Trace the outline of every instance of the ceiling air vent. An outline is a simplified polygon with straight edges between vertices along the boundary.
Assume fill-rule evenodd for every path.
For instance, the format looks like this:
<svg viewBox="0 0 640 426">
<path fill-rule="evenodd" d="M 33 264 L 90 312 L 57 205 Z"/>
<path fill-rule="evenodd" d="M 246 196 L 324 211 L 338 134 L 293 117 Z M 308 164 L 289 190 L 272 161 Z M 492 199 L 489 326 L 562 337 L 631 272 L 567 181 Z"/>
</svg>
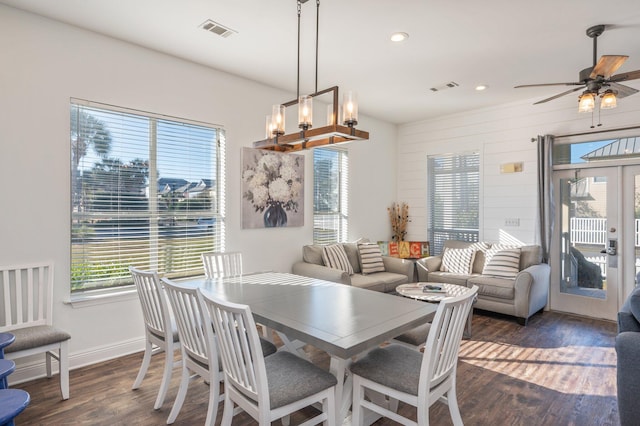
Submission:
<svg viewBox="0 0 640 426">
<path fill-rule="evenodd" d="M 442 90 L 454 88 L 459 86 L 459 84 L 455 82 L 452 81 L 435 87 L 431 87 L 430 90 L 430 91 L 435 92 L 442 91 Z"/>
<path fill-rule="evenodd" d="M 207 31 L 220 36 L 226 38 L 233 34 L 237 32 L 218 23 L 209 19 L 208 19 L 199 26 L 201 28 Z"/>
</svg>

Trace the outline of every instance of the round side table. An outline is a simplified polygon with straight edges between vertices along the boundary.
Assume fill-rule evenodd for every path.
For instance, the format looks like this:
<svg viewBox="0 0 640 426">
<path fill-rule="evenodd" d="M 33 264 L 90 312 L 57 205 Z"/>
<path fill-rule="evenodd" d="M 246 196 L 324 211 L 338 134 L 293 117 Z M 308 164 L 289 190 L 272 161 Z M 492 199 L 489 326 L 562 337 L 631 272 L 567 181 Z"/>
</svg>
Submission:
<svg viewBox="0 0 640 426">
<path fill-rule="evenodd" d="M 420 282 L 416 283 L 401 284 L 396 288 L 396 292 L 402 296 L 432 303 L 438 303 L 446 298 L 462 295 L 471 290 L 468 287 L 454 284 L 431 282 Z M 465 338 L 471 338 L 471 331 L 473 308 L 471 308 L 467 321 L 464 333 Z M 443 292 L 426 292 L 422 289 L 428 285 L 438 286 L 442 288 Z M 473 302 L 475 304 L 477 300 L 477 295 Z"/>
</svg>

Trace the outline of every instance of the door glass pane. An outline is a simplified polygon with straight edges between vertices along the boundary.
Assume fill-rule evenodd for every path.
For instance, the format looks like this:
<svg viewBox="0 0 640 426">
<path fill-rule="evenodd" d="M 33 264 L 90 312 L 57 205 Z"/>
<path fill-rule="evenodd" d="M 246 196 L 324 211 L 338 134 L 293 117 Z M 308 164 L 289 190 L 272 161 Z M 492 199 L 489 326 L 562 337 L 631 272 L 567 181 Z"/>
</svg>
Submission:
<svg viewBox="0 0 640 426">
<path fill-rule="evenodd" d="M 561 272 L 560 289 L 561 293 L 592 297 L 602 299 L 606 299 L 607 271 L 607 255 L 600 252 L 605 248 L 607 239 L 607 180 L 606 176 L 581 177 L 577 176 L 571 179 L 561 179 L 560 183 L 561 213 Z"/>
</svg>

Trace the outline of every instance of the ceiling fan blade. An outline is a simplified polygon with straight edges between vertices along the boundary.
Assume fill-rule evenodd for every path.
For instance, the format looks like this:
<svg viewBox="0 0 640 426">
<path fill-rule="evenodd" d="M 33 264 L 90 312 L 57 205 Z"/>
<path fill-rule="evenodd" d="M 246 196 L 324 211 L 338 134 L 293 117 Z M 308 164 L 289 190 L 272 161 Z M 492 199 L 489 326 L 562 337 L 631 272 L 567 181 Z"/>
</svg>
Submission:
<svg viewBox="0 0 640 426">
<path fill-rule="evenodd" d="M 626 81 L 630 80 L 639 79 L 640 77 L 640 70 L 635 70 L 637 71 L 632 71 L 624 73 L 622 73 L 612 76 L 609 80 L 612 82 Z"/>
<path fill-rule="evenodd" d="M 559 86 L 557 85 L 570 86 L 579 85 L 581 86 L 585 84 L 582 82 L 565 82 L 563 83 L 550 83 L 540 84 L 536 84 L 518 85 L 513 87 L 516 88 L 537 87 L 552 86 Z"/>
<path fill-rule="evenodd" d="M 534 105 L 544 103 L 558 98 L 574 92 L 582 89 L 582 87 L 578 87 L 566 91 L 548 98 L 542 100 L 534 103 Z"/>
<path fill-rule="evenodd" d="M 598 76 L 603 76 L 605 79 L 610 77 L 629 57 L 625 55 L 602 55 L 590 74 L 590 78 L 594 79 Z"/>
<path fill-rule="evenodd" d="M 634 94 L 639 92 L 639 90 L 632 88 L 628 86 L 613 82 L 608 83 L 608 85 L 611 89 L 617 91 L 617 97 L 619 98 L 623 98 Z"/>
</svg>

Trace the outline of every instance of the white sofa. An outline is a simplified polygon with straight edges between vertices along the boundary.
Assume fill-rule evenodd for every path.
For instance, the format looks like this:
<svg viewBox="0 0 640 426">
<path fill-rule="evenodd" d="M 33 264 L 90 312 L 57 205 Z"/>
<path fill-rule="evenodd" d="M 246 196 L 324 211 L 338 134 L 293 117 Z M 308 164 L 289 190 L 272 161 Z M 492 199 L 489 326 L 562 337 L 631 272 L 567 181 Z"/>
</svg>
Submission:
<svg viewBox="0 0 640 426">
<path fill-rule="evenodd" d="M 386 256 L 381 256 L 385 267 L 385 272 L 376 272 L 368 274 L 363 274 L 356 243 L 342 243 L 350 263 L 355 273 L 351 275 L 344 271 L 325 266 L 322 257 L 322 245 L 303 245 L 303 259 L 295 263 L 291 269 L 294 274 L 335 282 L 381 292 L 393 292 L 397 286 L 413 280 L 415 267 L 412 261 Z"/>
<path fill-rule="evenodd" d="M 521 325 L 526 325 L 529 318 L 534 314 L 544 308 L 547 303 L 549 291 L 550 271 L 549 265 L 541 262 L 541 247 L 536 245 L 520 246 L 519 273 L 513 278 L 500 278 L 483 274 L 485 258 L 483 250 L 477 250 L 473 261 L 472 272 L 468 274 L 459 274 L 441 271 L 442 261 L 442 255 L 424 258 L 417 261 L 418 281 L 456 284 L 470 287 L 474 285 L 479 286 L 478 299 L 474 308 L 515 316 Z M 471 247 L 473 243 L 451 240 L 445 242 L 444 248 L 458 249 Z M 491 243 L 484 243 L 486 247 L 491 248 Z"/>
</svg>

